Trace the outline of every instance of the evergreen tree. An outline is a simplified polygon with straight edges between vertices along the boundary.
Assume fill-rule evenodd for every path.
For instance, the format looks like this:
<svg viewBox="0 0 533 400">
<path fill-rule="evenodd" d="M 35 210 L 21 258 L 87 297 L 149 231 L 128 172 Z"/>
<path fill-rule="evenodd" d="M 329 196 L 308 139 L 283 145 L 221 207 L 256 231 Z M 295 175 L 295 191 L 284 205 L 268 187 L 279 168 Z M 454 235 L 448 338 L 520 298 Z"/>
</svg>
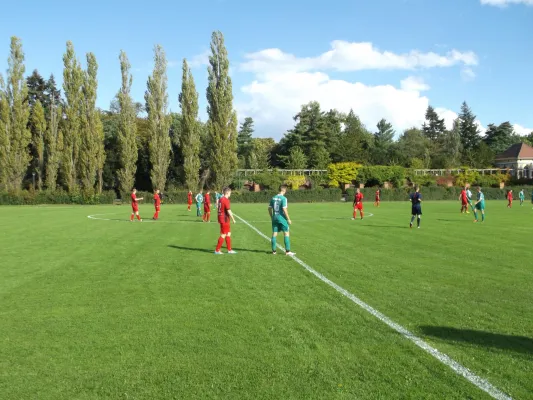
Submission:
<svg viewBox="0 0 533 400">
<path fill-rule="evenodd" d="M 31 118 L 31 124 L 33 128 L 33 146 L 36 152 L 36 166 L 38 178 L 38 189 L 42 191 L 44 175 L 44 139 L 47 129 L 47 121 L 46 121 L 44 109 L 40 100 L 36 100 Z"/>
<path fill-rule="evenodd" d="M 443 141 L 443 161 L 441 167 L 444 168 L 448 168 L 459 167 L 461 160 L 461 153 L 462 149 L 460 131 L 460 119 L 455 119 L 451 130 L 446 132 Z"/>
<path fill-rule="evenodd" d="M 46 103 L 46 97 L 45 93 L 46 89 L 46 82 L 40 74 L 39 74 L 38 70 L 34 70 L 32 74 L 26 79 L 28 88 L 28 97 L 31 110 L 32 111 L 38 100 L 43 107 Z"/>
<path fill-rule="evenodd" d="M 198 93 L 196 90 L 194 78 L 185 58 L 183 61 L 182 84 L 182 90 L 179 96 L 179 99 L 182 112 L 181 127 L 182 141 L 183 165 L 186 185 L 189 190 L 197 191 L 199 183 L 199 173 L 201 165 L 199 156 L 200 152 L 200 135 L 198 119 Z"/>
<path fill-rule="evenodd" d="M 221 188 L 230 184 L 238 164 L 237 151 L 237 115 L 233 108 L 232 80 L 229 76 L 229 60 L 222 33 L 217 31 L 212 34 L 211 49 L 211 54 L 209 58 L 207 98 L 208 104 L 207 108 L 209 140 L 211 148 L 210 157 L 210 165 L 216 188 Z"/>
<path fill-rule="evenodd" d="M 461 143 L 463 151 L 463 161 L 469 162 L 471 161 L 474 150 L 477 146 L 480 140 L 479 131 L 477 124 L 475 123 L 476 117 L 472 112 L 466 102 L 463 102 L 459 116 L 460 126 L 460 131 Z"/>
<path fill-rule="evenodd" d="M 307 158 L 301 148 L 297 146 L 296 146 L 291 149 L 290 153 L 286 167 L 289 169 L 306 169 L 307 167 Z"/>
<path fill-rule="evenodd" d="M 59 124 L 62 117 L 62 110 L 60 105 L 56 101 L 56 97 L 51 95 L 50 105 L 49 120 L 45 136 L 46 173 L 46 177 L 45 182 L 47 189 L 52 190 L 56 189 L 61 152 L 63 151 L 63 139 L 62 135 L 59 131 Z"/>
<path fill-rule="evenodd" d="M 373 148 L 373 136 L 364 126 L 357 115 L 351 110 L 346 116 L 344 122 L 344 129 L 341 135 L 339 143 L 339 149 L 337 152 L 340 156 L 340 161 L 349 161 L 368 162 Z"/>
<path fill-rule="evenodd" d="M 426 120 L 423 125 L 423 131 L 426 138 L 433 142 L 437 142 L 444 134 L 446 130 L 444 119 L 439 118 L 437 113 L 432 106 L 428 106 L 425 116 Z"/>
<path fill-rule="evenodd" d="M 399 149 L 403 157 L 403 163 L 405 167 L 420 168 L 420 167 L 429 168 L 431 162 L 430 143 L 422 130 L 413 127 L 404 131 L 398 142 Z"/>
<path fill-rule="evenodd" d="M 389 154 L 389 150 L 393 142 L 395 132 L 391 124 L 384 119 L 383 119 L 378 122 L 377 127 L 377 131 L 374 135 L 374 147 L 372 153 L 372 163 L 380 165 L 386 165 L 390 163 Z"/>
<path fill-rule="evenodd" d="M 129 71 L 131 66 L 125 52 L 121 51 L 119 58 L 121 67 L 122 85 L 117 97 L 118 101 L 119 124 L 117 136 L 117 141 L 119 156 L 119 162 L 120 168 L 117 174 L 119 190 L 123 199 L 133 188 L 137 166 L 138 152 L 136 135 L 137 135 L 136 112 L 134 103 L 131 96 L 132 76 Z"/>
<path fill-rule="evenodd" d="M 80 108 L 82 101 L 83 72 L 79 62 L 76 57 L 72 42 L 68 41 L 66 47 L 66 51 L 63 57 L 64 66 L 63 77 L 63 88 L 65 96 L 65 103 L 64 110 L 65 117 L 62 121 L 62 137 L 61 166 L 63 179 L 68 191 L 71 192 L 76 190 L 78 186 L 78 168 L 80 147 L 81 143 L 80 136 Z"/>
<path fill-rule="evenodd" d="M 253 162 L 254 166 L 252 167 L 255 169 L 269 169 L 271 166 L 270 162 L 271 160 L 271 151 L 275 145 L 275 141 L 270 138 L 253 138 L 251 144 L 252 148 L 251 155 Z"/>
<path fill-rule="evenodd" d="M 513 126 L 509 122 L 505 122 L 497 126 L 493 124 L 489 124 L 483 140 L 488 146 L 494 154 L 498 154 L 504 151 L 517 141 L 518 141 L 515 135 Z"/>
<path fill-rule="evenodd" d="M 164 190 L 166 185 L 167 172 L 170 162 L 170 157 L 171 145 L 169 133 L 170 125 L 170 119 L 168 113 L 167 70 L 167 60 L 163 48 L 158 44 L 154 50 L 154 69 L 152 74 L 148 79 L 147 86 L 147 90 L 145 94 L 146 108 L 148 112 L 149 132 L 150 132 L 149 147 L 150 160 L 152 168 L 150 174 L 152 187 Z"/>
<path fill-rule="evenodd" d="M 252 138 L 254 130 L 253 126 L 254 122 L 251 117 L 246 117 L 240 128 L 238 132 L 237 140 L 238 148 L 238 156 L 240 161 L 241 159 L 242 168 L 250 168 L 250 157 L 252 149 Z"/>
<path fill-rule="evenodd" d="M 54 76 L 52 73 L 47 81 L 46 80 L 45 87 L 43 105 L 48 120 L 50 120 L 50 116 L 49 114 L 52 104 L 56 107 L 60 106 L 62 101 L 61 96 L 61 91 L 57 89 Z"/>
</svg>

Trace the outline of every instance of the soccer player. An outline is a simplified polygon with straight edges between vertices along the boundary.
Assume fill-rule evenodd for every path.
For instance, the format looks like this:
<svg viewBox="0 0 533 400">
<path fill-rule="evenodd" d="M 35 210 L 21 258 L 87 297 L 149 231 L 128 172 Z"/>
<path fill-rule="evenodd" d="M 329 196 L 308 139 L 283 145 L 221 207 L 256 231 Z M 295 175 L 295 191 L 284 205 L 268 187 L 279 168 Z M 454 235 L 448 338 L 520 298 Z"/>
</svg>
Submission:
<svg viewBox="0 0 533 400">
<path fill-rule="evenodd" d="M 161 201 L 160 191 L 157 188 L 154 192 L 154 196 L 153 197 L 155 209 L 155 213 L 152 219 L 154 220 L 158 220 L 159 216 Z"/>
<path fill-rule="evenodd" d="M 272 250 L 272 254 L 276 255 L 277 243 L 277 236 L 279 231 L 284 232 L 284 243 L 287 256 L 292 256 L 296 253 L 290 252 L 290 238 L 289 227 L 292 223 L 288 214 L 287 207 L 287 200 L 285 196 L 287 189 L 286 185 L 280 186 L 278 195 L 274 196 L 269 203 L 268 211 L 272 222 L 272 236 L 271 240 Z"/>
<path fill-rule="evenodd" d="M 508 203 L 507 208 L 512 208 L 513 195 L 512 190 L 512 189 L 508 191 L 507 195 Z"/>
<path fill-rule="evenodd" d="M 227 187 L 223 189 L 223 198 L 222 196 L 219 203 L 218 214 L 218 221 L 220 225 L 220 236 L 216 247 L 215 254 L 219 255 L 224 254 L 221 252 L 221 248 L 225 240 L 228 254 L 236 254 L 236 252 L 232 249 L 231 244 L 231 240 L 230 217 L 235 225 L 236 222 L 232 213 L 230 209 L 230 203 L 229 199 L 231 195 L 231 189 Z"/>
<path fill-rule="evenodd" d="M 193 202 L 193 195 L 192 191 L 189 190 L 187 197 L 188 199 L 187 203 L 188 205 L 188 209 L 189 213 L 191 211 L 191 207 Z"/>
<path fill-rule="evenodd" d="M 204 199 L 203 198 L 203 190 L 200 190 L 198 194 L 197 194 L 195 198 L 197 211 L 197 217 L 202 216 L 202 212 L 201 207 Z"/>
<path fill-rule="evenodd" d="M 521 191 L 519 193 L 520 206 L 524 206 L 523 205 L 525 198 L 524 189 L 521 189 Z"/>
<path fill-rule="evenodd" d="M 363 206 L 362 202 L 363 198 L 364 197 L 359 188 L 357 188 L 355 193 L 353 205 L 354 207 L 352 220 L 356 220 L 357 210 L 359 210 L 361 220 L 363 219 L 364 215 L 363 210 Z"/>
<path fill-rule="evenodd" d="M 210 222 L 211 205 L 210 198 L 210 194 L 209 190 L 207 190 L 204 199 L 204 212 L 203 221 L 206 222 Z"/>
<path fill-rule="evenodd" d="M 380 197 L 381 193 L 380 189 L 377 189 L 376 193 L 375 194 L 375 201 L 374 206 L 379 207 L 380 203 Z"/>
<path fill-rule="evenodd" d="M 219 207 L 219 202 L 222 196 L 222 194 L 217 192 L 215 192 L 216 205 L 217 211 Z"/>
<path fill-rule="evenodd" d="M 138 220 L 142 222 L 142 220 L 139 214 L 138 206 L 138 202 L 144 199 L 142 198 L 137 198 L 136 196 L 136 192 L 137 192 L 135 188 L 133 188 L 131 196 L 132 213 L 129 221 L 133 222 L 134 220 L 134 216 L 136 215 Z"/>
<path fill-rule="evenodd" d="M 459 212 L 463 213 L 468 212 L 468 202 L 467 189 L 465 185 L 462 190 L 460 194 L 459 199 L 461 202 L 461 211 Z"/>
<path fill-rule="evenodd" d="M 417 185 L 415 188 L 415 192 L 410 194 L 410 200 L 412 204 L 412 215 L 410 224 L 410 228 L 412 228 L 415 217 L 417 218 L 417 224 L 418 230 L 420 227 L 422 212 L 421 206 L 422 198 L 422 197 L 419 191 L 419 187 Z"/>
<path fill-rule="evenodd" d="M 474 207 L 472 203 L 472 193 L 469 187 L 469 185 L 467 185 L 466 187 L 465 185 L 468 203 L 473 210 L 473 206 Z M 466 214 L 469 214 L 468 208 L 466 211 Z"/>
<path fill-rule="evenodd" d="M 484 195 L 481 190 L 481 187 L 478 186 L 477 189 L 478 194 L 477 195 L 477 200 L 475 204 L 474 205 L 474 214 L 475 218 L 474 222 L 477 223 L 478 221 L 477 210 L 480 210 L 482 215 L 482 222 L 484 222 L 485 218 L 485 200 Z"/>
</svg>

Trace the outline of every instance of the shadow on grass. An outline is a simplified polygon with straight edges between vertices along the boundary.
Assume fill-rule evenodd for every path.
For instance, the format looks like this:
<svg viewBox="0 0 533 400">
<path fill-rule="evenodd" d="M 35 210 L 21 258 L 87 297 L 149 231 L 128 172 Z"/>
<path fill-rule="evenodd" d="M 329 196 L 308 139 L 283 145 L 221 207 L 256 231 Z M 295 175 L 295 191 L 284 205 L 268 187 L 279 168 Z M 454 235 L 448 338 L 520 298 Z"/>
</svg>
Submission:
<svg viewBox="0 0 533 400">
<path fill-rule="evenodd" d="M 370 225 L 361 225 L 362 227 L 375 228 L 387 228 L 404 229 L 409 229 L 409 225 L 401 225 L 403 226 L 395 225 L 379 225 L 374 224 Z"/>
<path fill-rule="evenodd" d="M 210 254 L 214 253 L 214 249 L 197 248 L 181 246 L 173 245 L 168 245 L 169 248 L 172 248 L 180 250 L 191 251 L 207 253 L 211 253 Z M 268 254 L 272 252 L 268 251 L 250 249 L 232 248 L 237 252 L 249 253 L 253 253 Z"/>
<path fill-rule="evenodd" d="M 425 335 L 453 342 L 458 342 L 469 343 L 478 346 L 488 348 L 496 348 L 504 350 L 508 350 L 520 353 L 533 354 L 533 339 L 528 337 L 520 336 L 507 335 L 467 329 L 460 329 L 448 327 L 432 326 L 420 326 L 421 331 Z"/>
</svg>

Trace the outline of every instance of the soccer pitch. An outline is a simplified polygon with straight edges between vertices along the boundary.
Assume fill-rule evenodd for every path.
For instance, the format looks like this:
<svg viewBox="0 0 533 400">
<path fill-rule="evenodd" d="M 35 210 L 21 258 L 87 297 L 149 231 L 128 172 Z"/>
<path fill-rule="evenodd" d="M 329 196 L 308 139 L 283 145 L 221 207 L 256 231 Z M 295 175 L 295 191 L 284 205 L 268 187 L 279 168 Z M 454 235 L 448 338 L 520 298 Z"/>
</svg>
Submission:
<svg viewBox="0 0 533 400">
<path fill-rule="evenodd" d="M 213 255 L 219 230 L 214 211 L 211 224 L 204 223 L 183 205 L 162 205 L 160 221 L 151 221 L 153 206 L 140 204 L 141 222 L 129 222 L 130 206 L 82 206 L 0 207 L 0 398 L 5 399 L 389 399 L 488 399 L 492 396 L 449 367 L 451 359 L 500 392 L 514 399 L 533 399 L 533 263 L 531 247 L 533 210 L 530 203 L 508 209 L 504 201 L 487 201 L 486 222 L 473 224 L 473 214 L 461 215 L 459 202 L 424 202 L 422 228 L 409 230 L 410 203 L 382 203 L 378 209 L 365 202 L 366 219 L 351 221 L 351 203 L 293 204 L 288 199 L 291 218 L 291 248 L 300 262 L 281 253 L 270 255 L 270 243 L 253 228 L 270 237 L 270 225 L 266 204 L 232 204 L 232 211 L 241 218 L 232 227 L 232 244 L 238 255 Z M 443 363 L 305 268 L 309 267 L 448 357 Z"/>
</svg>

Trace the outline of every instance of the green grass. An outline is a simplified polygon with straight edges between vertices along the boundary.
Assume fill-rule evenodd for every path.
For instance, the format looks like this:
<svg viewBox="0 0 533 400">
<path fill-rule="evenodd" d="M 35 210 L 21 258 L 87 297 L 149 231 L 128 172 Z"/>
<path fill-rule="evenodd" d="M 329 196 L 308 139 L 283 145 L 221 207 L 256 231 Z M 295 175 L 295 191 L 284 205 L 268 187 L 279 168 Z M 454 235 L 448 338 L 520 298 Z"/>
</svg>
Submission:
<svg viewBox="0 0 533 400">
<path fill-rule="evenodd" d="M 270 243 L 241 222 L 233 226 L 233 244 L 239 255 L 213 256 L 219 225 L 201 223 L 182 206 L 163 206 L 160 222 L 128 223 L 128 206 L 72 207 L 0 207 L 0 398 L 4 399 L 377 399 L 485 399 L 489 396 L 306 271 L 288 256 L 268 254 Z M 425 203 L 421 230 L 408 230 L 410 205 L 403 203 L 383 203 L 379 210 L 366 203 L 366 212 L 375 216 L 351 222 L 349 204 L 291 204 L 292 248 L 303 261 L 517 400 L 530 398 L 533 391 L 533 267 L 531 245 L 533 211 L 529 205 L 507 209 L 504 202 L 487 202 L 487 221 L 473 225 L 471 215 L 460 215 L 458 203 L 441 202 Z M 234 204 L 233 211 L 269 236 L 270 228 L 266 205 Z M 146 218 L 152 216 L 152 207 L 143 205 L 140 213 Z M 109 220 L 90 220 L 86 216 L 96 213 Z"/>
</svg>

